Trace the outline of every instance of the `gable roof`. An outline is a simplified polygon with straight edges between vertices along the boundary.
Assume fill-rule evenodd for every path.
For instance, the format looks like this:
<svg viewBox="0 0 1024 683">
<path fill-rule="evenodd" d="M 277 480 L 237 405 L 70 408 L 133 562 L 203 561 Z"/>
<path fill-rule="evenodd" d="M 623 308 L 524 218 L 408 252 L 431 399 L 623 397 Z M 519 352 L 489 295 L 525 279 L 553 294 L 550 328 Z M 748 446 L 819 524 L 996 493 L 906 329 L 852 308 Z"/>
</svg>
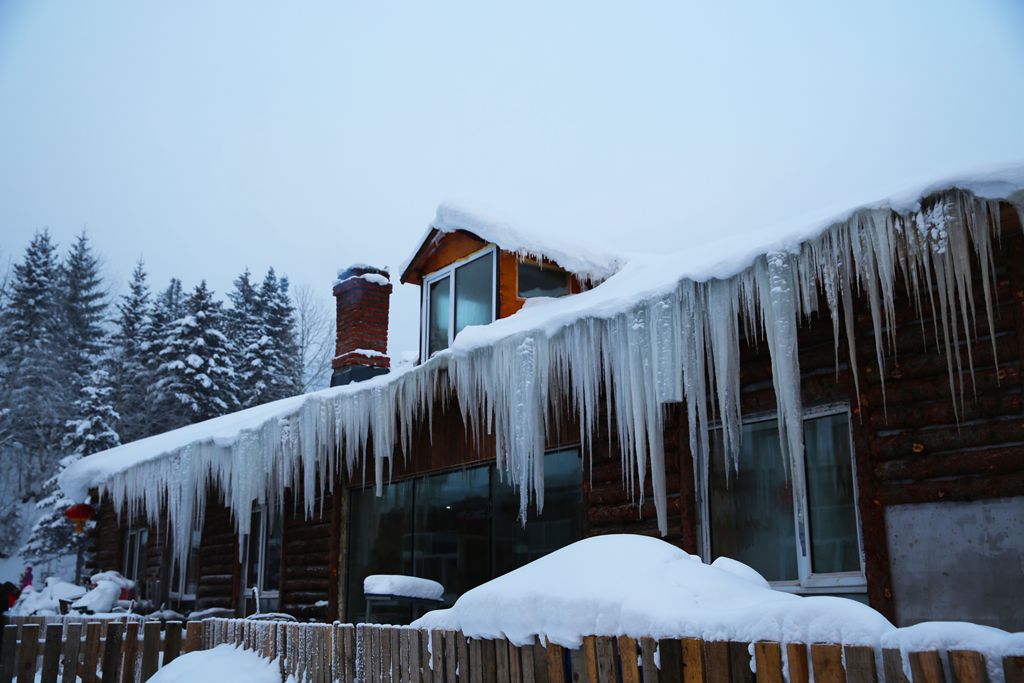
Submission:
<svg viewBox="0 0 1024 683">
<path fill-rule="evenodd" d="M 418 282 L 423 273 L 417 273 L 416 268 L 446 235 L 465 232 L 525 259 L 549 260 L 582 280 L 597 283 L 604 281 L 618 271 L 625 264 L 625 259 L 599 250 L 531 232 L 505 223 L 488 220 L 469 210 L 443 202 L 438 208 L 434 219 L 429 225 L 413 252 L 400 267 L 401 282 Z"/>
</svg>

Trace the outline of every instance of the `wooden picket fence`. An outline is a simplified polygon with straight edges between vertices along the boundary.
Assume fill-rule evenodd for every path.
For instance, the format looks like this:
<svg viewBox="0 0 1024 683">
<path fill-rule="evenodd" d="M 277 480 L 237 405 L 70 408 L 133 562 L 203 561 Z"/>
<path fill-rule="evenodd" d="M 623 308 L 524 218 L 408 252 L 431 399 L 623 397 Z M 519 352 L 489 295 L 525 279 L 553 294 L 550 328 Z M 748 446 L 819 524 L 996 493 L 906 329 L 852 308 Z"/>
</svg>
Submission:
<svg viewBox="0 0 1024 683">
<path fill-rule="evenodd" d="M 471 639 L 452 631 L 423 631 L 407 627 L 337 624 L 306 624 L 233 619 L 211 619 L 183 624 L 116 620 L 82 622 L 78 620 L 25 621 L 5 627 L 0 648 L 0 683 L 75 683 L 130 683 L 147 680 L 162 666 L 185 653 L 231 643 L 278 661 L 282 677 L 301 682 L 384 683 L 662 683 L 811 683 L 845 683 L 909 683 L 900 651 L 821 643 L 809 645 L 798 644 L 723 642 L 617 637 L 587 637 L 579 649 L 569 650 L 553 644 L 517 646 L 505 640 Z M 913 683 L 991 683 L 983 654 L 971 651 L 926 651 L 907 654 Z M 1024 683 L 1024 657 L 1007 657 L 997 663 L 1006 683 Z"/>
</svg>

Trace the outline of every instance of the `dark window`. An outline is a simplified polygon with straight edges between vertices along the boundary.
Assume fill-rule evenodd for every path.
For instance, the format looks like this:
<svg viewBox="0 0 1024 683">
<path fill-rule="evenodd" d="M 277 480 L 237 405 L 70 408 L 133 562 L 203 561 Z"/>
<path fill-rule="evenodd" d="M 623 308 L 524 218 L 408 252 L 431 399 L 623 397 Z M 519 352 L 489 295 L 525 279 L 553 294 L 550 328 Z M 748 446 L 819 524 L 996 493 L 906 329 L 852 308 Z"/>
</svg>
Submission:
<svg viewBox="0 0 1024 683">
<path fill-rule="evenodd" d="M 493 283 L 493 257 L 484 256 L 455 269 L 455 335 L 470 325 L 485 325 L 493 321 L 494 288 Z"/>
<path fill-rule="evenodd" d="M 347 620 L 360 621 L 366 618 L 363 579 L 372 574 L 406 574 L 439 581 L 445 588 L 445 600 L 450 604 L 461 594 L 493 578 L 579 539 L 582 535 L 582 470 L 576 449 L 550 453 L 545 456 L 545 507 L 539 516 L 532 505 L 525 529 L 518 522 L 518 495 L 509 484 L 500 482 L 494 466 L 482 466 L 387 484 L 378 498 L 372 487 L 351 491 Z M 409 606 L 382 604 L 373 608 L 372 619 L 382 623 L 407 623 L 412 615 Z"/>
<path fill-rule="evenodd" d="M 743 426 L 737 471 L 732 471 L 723 456 L 719 430 L 714 432 L 708 498 L 711 557 L 727 556 L 748 564 L 770 581 L 802 589 L 823 590 L 864 588 L 856 506 L 855 483 L 848 412 L 809 417 L 804 422 L 805 451 L 802 466 L 807 488 L 803 496 L 796 494 L 781 450 L 776 419 L 752 422 Z"/>
<path fill-rule="evenodd" d="M 450 315 L 450 277 L 446 277 L 429 284 L 428 356 L 448 347 L 449 343 Z"/>
<path fill-rule="evenodd" d="M 519 298 L 548 297 L 559 297 L 569 294 L 569 273 L 558 268 L 548 267 L 527 263 L 518 263 L 518 294 Z"/>
<path fill-rule="evenodd" d="M 125 542 L 122 574 L 127 578 L 135 581 L 139 584 L 135 594 L 141 594 L 142 583 L 144 578 L 148 540 L 148 529 L 144 527 L 130 527 L 125 536 Z"/>
<path fill-rule="evenodd" d="M 488 324 L 494 320 L 495 293 L 494 284 L 496 250 L 490 248 L 465 261 L 449 266 L 426 277 L 424 283 L 427 293 L 424 301 L 422 350 L 425 359 L 449 347 L 455 336 L 467 326 Z"/>
<path fill-rule="evenodd" d="M 281 515 L 269 514 L 265 508 L 255 508 L 252 514 L 250 531 L 245 548 L 245 558 L 243 564 L 245 571 L 245 595 L 246 613 L 256 612 L 256 603 L 252 588 L 257 587 L 259 594 L 259 611 L 264 612 L 276 611 L 278 607 L 283 536 Z"/>
</svg>

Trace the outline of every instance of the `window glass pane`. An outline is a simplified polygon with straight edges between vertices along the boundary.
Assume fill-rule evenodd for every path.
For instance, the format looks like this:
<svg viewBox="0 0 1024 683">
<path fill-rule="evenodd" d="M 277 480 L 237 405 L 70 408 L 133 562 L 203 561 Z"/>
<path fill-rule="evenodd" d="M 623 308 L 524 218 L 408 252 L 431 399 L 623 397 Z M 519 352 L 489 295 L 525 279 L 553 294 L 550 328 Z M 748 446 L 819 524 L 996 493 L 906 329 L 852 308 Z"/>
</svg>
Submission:
<svg viewBox="0 0 1024 683">
<path fill-rule="evenodd" d="M 450 277 L 445 277 L 430 284 L 429 293 L 428 348 L 428 356 L 448 347 L 449 333 L 450 298 Z"/>
<path fill-rule="evenodd" d="M 856 515 L 853 470 L 848 415 L 840 414 L 807 420 L 804 425 L 805 449 L 812 558 L 812 572 L 819 573 L 861 571 Z"/>
<path fill-rule="evenodd" d="M 543 267 L 538 265 L 526 263 L 518 263 L 518 296 L 522 298 L 543 297 L 559 297 L 569 294 L 569 274 L 565 271 L 552 267 Z"/>
<path fill-rule="evenodd" d="M 724 459 L 720 430 L 714 431 L 710 468 L 710 488 L 709 497 L 712 557 L 726 556 L 742 562 L 754 568 L 770 581 L 792 581 L 798 579 L 798 572 L 791 483 L 786 474 L 780 448 L 776 422 L 772 420 L 743 425 L 738 472 L 730 473 Z"/>
<path fill-rule="evenodd" d="M 582 535 L 582 474 L 581 461 L 576 448 L 547 454 L 545 458 L 545 503 L 543 513 L 537 516 L 535 506 L 531 504 L 525 529 L 518 521 L 519 495 L 509 481 L 500 482 L 496 470 L 492 475 L 494 491 L 493 538 L 494 576 L 499 576 L 580 539 Z"/>
<path fill-rule="evenodd" d="M 136 579 L 137 545 L 137 536 L 138 532 L 135 530 L 131 530 L 126 534 L 125 553 L 125 557 L 123 565 L 123 574 L 125 577 L 133 580 Z"/>
<path fill-rule="evenodd" d="M 493 319 L 493 253 L 476 259 L 455 269 L 455 330 L 456 334 L 469 325 L 480 325 L 489 324 Z"/>
<path fill-rule="evenodd" d="M 243 588 L 247 597 L 251 597 L 251 588 L 259 585 L 259 554 L 262 511 L 256 508 L 252 513 L 249 534 L 246 541 L 245 570 L 245 584 Z"/>
<path fill-rule="evenodd" d="M 198 570 L 201 539 L 201 530 L 196 530 L 192 532 L 190 554 L 187 563 L 184 592 L 189 595 L 195 595 L 197 590 L 199 573 Z"/>
<path fill-rule="evenodd" d="M 489 555 L 490 505 L 489 467 L 477 467 L 428 477 L 416 481 L 414 526 L 415 530 L 414 545 L 415 549 L 413 575 L 441 582 L 445 589 L 445 600 L 450 602 L 463 593 L 490 579 Z"/>
<path fill-rule="evenodd" d="M 282 521 L 279 515 L 268 515 L 266 522 L 262 574 L 261 593 L 278 591 L 280 586 L 281 555 L 283 538 L 282 533 Z"/>
<path fill-rule="evenodd" d="M 347 621 L 354 623 L 365 620 L 366 606 L 363 591 L 363 581 L 366 576 L 374 574 L 410 574 L 412 570 L 412 520 L 413 490 L 411 480 L 385 484 L 381 498 L 376 496 L 373 487 L 350 491 L 350 533 L 348 567 L 348 602 Z M 394 614 L 381 612 L 375 608 L 374 620 L 383 623 L 407 623 L 409 619 L 408 609 Z"/>
</svg>

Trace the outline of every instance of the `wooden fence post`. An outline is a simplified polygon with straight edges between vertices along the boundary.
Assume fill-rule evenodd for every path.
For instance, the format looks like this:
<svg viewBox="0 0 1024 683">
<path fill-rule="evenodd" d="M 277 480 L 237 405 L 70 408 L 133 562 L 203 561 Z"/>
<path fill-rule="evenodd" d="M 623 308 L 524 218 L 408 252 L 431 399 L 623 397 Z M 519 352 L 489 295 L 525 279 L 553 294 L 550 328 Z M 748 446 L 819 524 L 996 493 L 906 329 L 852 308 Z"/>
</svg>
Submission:
<svg viewBox="0 0 1024 683">
<path fill-rule="evenodd" d="M 844 646 L 844 660 L 847 679 L 848 683 L 878 683 L 874 648 L 859 646 Z"/>
<path fill-rule="evenodd" d="M 63 672 L 61 678 L 61 683 L 74 683 L 78 680 L 79 664 L 79 655 L 81 644 L 82 624 L 78 622 L 74 622 L 67 625 L 65 632 L 65 640 L 62 653 L 62 664 Z"/>
<path fill-rule="evenodd" d="M 944 683 L 945 680 L 943 666 L 937 651 L 925 651 L 923 652 L 909 652 L 909 659 L 914 683 Z"/>
<path fill-rule="evenodd" d="M 45 631 L 45 642 L 43 651 L 42 666 L 40 677 L 40 683 L 57 683 L 57 679 L 59 670 L 62 641 L 64 627 L 60 623 L 47 625 Z"/>
<path fill-rule="evenodd" d="M 846 683 L 845 672 L 842 663 L 842 649 L 840 645 L 821 643 L 813 643 L 811 647 L 811 657 L 815 683 Z"/>
<path fill-rule="evenodd" d="M 35 624 L 27 624 L 22 627 L 20 645 L 17 650 L 17 683 L 34 683 L 35 679 L 36 658 L 38 653 L 39 625 Z"/>
<path fill-rule="evenodd" d="M 122 625 L 118 623 L 107 623 L 106 628 L 106 641 L 102 661 L 102 683 L 118 683 L 119 679 L 122 650 Z"/>
<path fill-rule="evenodd" d="M 0 683 L 11 683 L 15 674 L 15 667 L 18 642 L 18 626 L 12 624 L 4 627 L 2 645 L 2 657 L 0 663 Z"/>
<path fill-rule="evenodd" d="M 779 643 L 759 641 L 754 645 L 754 653 L 757 672 L 757 683 L 783 683 L 782 658 L 782 651 Z"/>
</svg>

